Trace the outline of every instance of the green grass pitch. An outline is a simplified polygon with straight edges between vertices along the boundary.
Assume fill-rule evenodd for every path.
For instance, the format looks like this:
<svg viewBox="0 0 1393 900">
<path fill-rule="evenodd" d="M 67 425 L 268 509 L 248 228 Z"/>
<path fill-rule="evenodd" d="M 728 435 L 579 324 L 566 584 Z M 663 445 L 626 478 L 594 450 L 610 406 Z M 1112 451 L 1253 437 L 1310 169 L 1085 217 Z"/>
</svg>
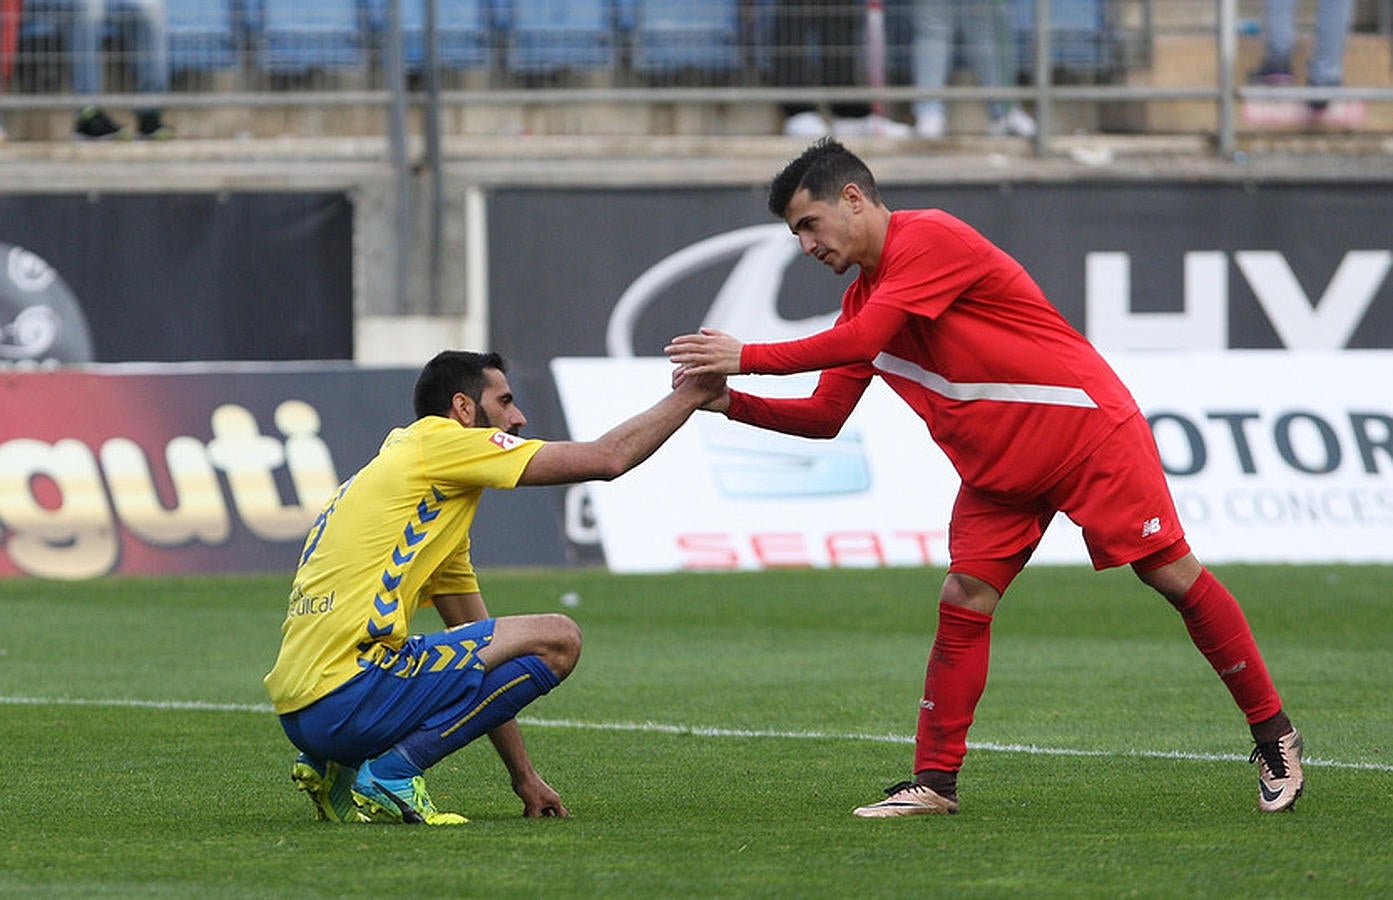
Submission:
<svg viewBox="0 0 1393 900">
<path fill-rule="evenodd" d="M 527 711 L 523 728 L 536 765 L 573 811 L 571 820 L 526 820 L 487 741 L 466 748 L 429 773 L 436 804 L 472 818 L 462 829 L 318 824 L 287 778 L 292 755 L 259 684 L 275 653 L 289 577 L 107 580 L 75 583 L 0 581 L 0 760 L 0 896 L 229 897 L 538 896 L 732 897 L 937 896 L 1388 896 L 1393 893 L 1393 651 L 1393 595 L 1387 566 L 1222 567 L 1216 570 L 1241 599 L 1278 686 L 1307 740 L 1307 791 L 1291 814 L 1259 814 L 1246 726 L 1218 680 L 1189 642 L 1177 615 L 1127 573 L 1039 567 L 1024 572 L 996 614 L 991 675 L 960 781 L 961 815 L 866 822 L 848 813 L 910 772 L 912 733 L 942 571 L 909 569 L 619 577 L 597 570 L 484 573 L 484 590 L 495 614 L 565 610 L 581 623 L 586 646 L 574 676 Z M 562 608 L 565 591 L 580 595 L 580 606 Z M 417 629 L 438 627 L 429 611 Z"/>
</svg>

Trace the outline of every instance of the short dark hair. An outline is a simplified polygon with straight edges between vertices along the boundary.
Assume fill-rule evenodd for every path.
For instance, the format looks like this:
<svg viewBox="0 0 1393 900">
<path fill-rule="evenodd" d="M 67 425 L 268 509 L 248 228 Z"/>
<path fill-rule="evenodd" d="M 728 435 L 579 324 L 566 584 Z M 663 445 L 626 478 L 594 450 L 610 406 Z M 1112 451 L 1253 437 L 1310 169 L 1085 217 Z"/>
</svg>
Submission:
<svg viewBox="0 0 1393 900">
<path fill-rule="evenodd" d="M 483 390 L 487 383 L 485 369 L 495 369 L 506 374 L 506 360 L 496 352 L 481 353 L 468 351 L 448 350 L 439 353 L 423 367 L 414 386 L 413 397 L 416 418 L 432 415 L 448 416 L 455 393 L 464 393 L 480 404 Z"/>
<path fill-rule="evenodd" d="M 800 189 L 807 189 L 812 199 L 818 201 L 832 201 L 848 183 L 855 183 L 872 203 L 880 203 L 881 199 L 873 174 L 864 162 L 833 138 L 825 137 L 810 146 L 796 159 L 790 162 L 770 183 L 768 194 L 768 208 L 775 217 L 783 218 L 794 194 Z"/>
</svg>

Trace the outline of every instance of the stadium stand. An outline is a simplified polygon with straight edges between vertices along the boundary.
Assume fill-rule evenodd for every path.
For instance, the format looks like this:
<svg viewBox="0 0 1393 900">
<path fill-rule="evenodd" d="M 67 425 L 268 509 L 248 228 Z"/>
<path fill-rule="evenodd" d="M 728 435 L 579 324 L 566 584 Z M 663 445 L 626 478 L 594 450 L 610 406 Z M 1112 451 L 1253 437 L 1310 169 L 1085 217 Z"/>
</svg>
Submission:
<svg viewBox="0 0 1393 900">
<path fill-rule="evenodd" d="M 302 73 L 316 70 L 361 68 L 367 60 L 363 37 L 362 9 L 357 0 L 250 0 L 248 21 L 260 68 L 271 74 Z"/>
<path fill-rule="evenodd" d="M 710 73 L 731 73 L 742 67 L 740 4 L 734 0 L 710 0 L 700 3 L 691 3 L 684 0 L 628 0 L 621 8 L 621 29 L 630 36 L 632 67 L 639 72 L 673 72 L 690 69 Z"/>
<path fill-rule="evenodd" d="M 612 67 L 616 60 L 614 8 L 609 0 L 513 0 L 502 7 L 499 23 L 506 44 L 505 63 L 509 72 L 530 75 L 568 70 L 594 70 Z"/>
<path fill-rule="evenodd" d="M 782 98 L 770 99 L 767 89 L 805 88 L 810 102 L 827 103 L 822 85 L 778 82 L 774 69 L 790 30 L 772 28 L 775 0 L 435 0 L 436 59 L 448 79 L 444 103 L 455 108 L 451 130 L 511 133 L 778 133 Z M 304 126 L 311 136 L 376 132 L 389 97 L 385 25 L 390 4 L 399 3 L 403 63 L 409 75 L 425 69 L 425 0 L 167 0 L 171 90 L 162 104 L 181 120 L 177 132 L 184 138 L 295 133 Z M 1218 0 L 1050 0 L 1050 79 L 1065 86 L 1081 82 L 1117 90 L 1116 98 L 1056 97 L 1050 105 L 1048 135 L 1103 133 L 1218 133 L 1219 97 Z M 1237 41 L 1231 86 L 1241 95 L 1226 115 L 1243 117 L 1238 128 L 1371 133 L 1393 132 L 1393 0 L 1360 0 L 1346 55 L 1346 85 L 1352 95 L 1312 127 L 1299 97 L 1259 96 L 1243 77 L 1260 51 L 1263 0 L 1233 0 Z M 0 110 L 13 143 L 67 137 L 71 114 L 72 58 L 60 19 L 73 0 L 0 0 Z M 887 113 L 903 121 L 911 104 L 912 0 L 885 0 Z M 136 52 L 119 15 L 111 17 L 104 37 L 106 90 L 114 96 L 133 92 Z M 1009 0 L 1020 63 L 1014 88 L 1033 84 L 1037 0 Z M 985 130 L 972 104 L 949 99 L 953 133 L 972 134 Z M 861 28 L 851 28 L 828 52 L 860 59 L 866 49 Z M 708 87 L 764 93 L 693 100 L 667 88 Z M 480 102 L 477 92 L 536 90 L 538 100 Z M 1298 31 L 1303 48 L 1313 28 L 1314 0 L 1302 0 Z M 554 89 L 598 89 L 586 98 L 584 114 Z M 826 14 L 819 2 L 808 0 L 790 5 L 810 16 Z M 1202 92 L 1190 99 L 1154 97 L 1172 87 Z M 972 83 L 962 71 L 948 90 Z M 99 101 L 120 107 L 130 100 L 112 96 Z M 352 114 L 323 116 L 325 104 Z M 1034 97 L 1018 94 L 1017 99 L 1033 108 Z M 649 102 L 635 87 L 654 91 Z M 124 0 L 110 0 L 118 13 Z"/>
<path fill-rule="evenodd" d="M 458 70 L 486 69 L 491 63 L 493 3 L 488 0 L 437 0 L 435 22 L 437 63 L 443 68 Z M 424 69 L 426 62 L 425 25 L 425 0 L 409 0 L 399 5 L 403 64 L 408 72 L 418 73 Z M 387 0 L 372 0 L 371 24 L 378 41 L 385 40 L 387 32 Z"/>
<path fill-rule="evenodd" d="M 166 0 L 167 30 L 169 45 L 169 65 L 172 70 L 199 70 L 230 69 L 238 64 L 238 48 L 240 44 L 235 23 L 240 11 L 240 5 L 233 2 L 210 2 L 206 0 Z"/>
<path fill-rule="evenodd" d="M 1050 9 L 1051 33 L 1051 57 L 1057 69 L 1077 73 L 1108 73 L 1115 67 L 1117 42 L 1110 29 L 1107 4 L 1101 0 L 1051 0 Z M 1022 74 L 1028 77 L 1032 73 L 1035 57 L 1035 0 L 1013 0 L 1015 38 L 1017 46 L 1017 56 Z"/>
</svg>

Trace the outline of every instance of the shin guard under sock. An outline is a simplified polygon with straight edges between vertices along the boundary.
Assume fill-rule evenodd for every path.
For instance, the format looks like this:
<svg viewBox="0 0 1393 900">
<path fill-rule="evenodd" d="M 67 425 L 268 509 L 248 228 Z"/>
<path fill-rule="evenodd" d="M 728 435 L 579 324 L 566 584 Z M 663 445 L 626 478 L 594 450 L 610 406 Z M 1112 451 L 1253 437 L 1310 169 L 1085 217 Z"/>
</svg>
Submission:
<svg viewBox="0 0 1393 900">
<path fill-rule="evenodd" d="M 476 694 L 473 705 L 444 719 L 433 720 L 399 742 L 393 749 L 423 771 L 443 758 L 476 738 L 513 719 L 524 707 L 559 684 L 559 679 L 537 655 L 526 655 L 503 662 L 487 672 Z"/>
<path fill-rule="evenodd" d="M 941 602 L 937 631 L 926 669 L 924 696 L 921 701 L 917 727 L 914 771 L 933 770 L 958 772 L 966 752 L 966 736 L 986 684 L 989 656 L 991 615 Z"/>
<path fill-rule="evenodd" d="M 1220 676 L 1250 725 L 1267 720 L 1281 712 L 1282 705 L 1242 610 L 1233 595 L 1205 568 L 1193 585 L 1174 605 L 1180 613 L 1194 644 Z"/>
</svg>

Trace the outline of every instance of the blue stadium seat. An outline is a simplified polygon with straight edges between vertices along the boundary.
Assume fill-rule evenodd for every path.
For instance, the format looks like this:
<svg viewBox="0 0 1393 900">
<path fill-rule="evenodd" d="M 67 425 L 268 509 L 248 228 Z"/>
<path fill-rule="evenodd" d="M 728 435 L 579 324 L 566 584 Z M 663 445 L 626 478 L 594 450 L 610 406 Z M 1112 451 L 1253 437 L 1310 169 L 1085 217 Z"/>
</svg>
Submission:
<svg viewBox="0 0 1393 900">
<path fill-rule="evenodd" d="M 172 70 L 208 70 L 230 68 L 237 64 L 237 43 L 234 26 L 234 0 L 166 0 L 169 65 Z"/>
<path fill-rule="evenodd" d="M 698 3 L 687 0 L 628 0 L 632 7 L 632 66 L 638 72 L 670 72 L 685 69 L 697 69 L 711 71 L 732 71 L 741 68 L 740 12 L 738 0 L 706 0 Z"/>
<path fill-rule="evenodd" d="M 1115 60 L 1115 46 L 1109 27 L 1105 0 L 1050 0 L 1051 31 L 1051 55 L 1056 67 L 1068 70 L 1093 73 L 1112 70 Z M 1033 70 L 1035 54 L 1035 0 L 1014 0 L 1014 23 L 1020 69 L 1028 77 Z"/>
<path fill-rule="evenodd" d="M 611 0 L 512 0 L 501 7 L 500 27 L 505 35 L 506 65 L 510 71 L 521 73 L 538 73 L 569 69 L 609 68 L 615 61 L 615 32 Z"/>
<path fill-rule="evenodd" d="M 355 68 L 363 66 L 366 60 L 359 0 L 255 0 L 257 6 L 254 29 L 259 39 L 259 65 L 270 73 L 292 73 L 320 69 Z"/>
<path fill-rule="evenodd" d="M 470 69 L 487 67 L 490 59 L 489 0 L 436 0 L 436 48 L 439 65 L 445 68 Z M 408 70 L 418 71 L 424 67 L 425 57 L 424 29 L 426 0 L 399 0 L 403 46 L 403 64 Z M 378 0 L 385 10 L 386 0 Z M 381 27 L 385 30 L 385 11 Z"/>
<path fill-rule="evenodd" d="M 76 3 L 71 0 L 59 0 L 55 3 L 42 0 L 27 0 L 20 9 L 20 27 L 19 34 L 23 40 L 62 43 L 64 30 L 59 23 L 63 20 L 69 19 L 76 14 Z M 102 27 L 102 40 L 120 38 L 120 21 L 123 10 L 120 0 L 110 0 L 109 8 Z M 205 0 L 205 2 L 219 2 L 219 0 Z M 172 4 L 169 15 L 173 15 Z"/>
</svg>

